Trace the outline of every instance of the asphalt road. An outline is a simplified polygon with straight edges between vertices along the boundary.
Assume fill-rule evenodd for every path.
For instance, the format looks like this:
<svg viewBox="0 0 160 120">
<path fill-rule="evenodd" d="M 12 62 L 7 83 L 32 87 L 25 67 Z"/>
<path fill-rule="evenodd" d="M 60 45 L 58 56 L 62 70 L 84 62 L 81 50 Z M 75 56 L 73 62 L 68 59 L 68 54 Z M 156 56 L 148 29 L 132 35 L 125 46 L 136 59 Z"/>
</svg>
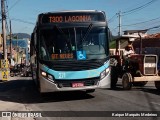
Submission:
<svg viewBox="0 0 160 120">
<path fill-rule="evenodd" d="M 41 111 L 47 117 L 39 118 L 34 118 L 37 120 L 53 120 L 51 119 L 60 120 L 62 119 L 67 120 L 78 120 L 82 119 L 93 120 L 120 120 L 133 120 L 131 119 L 140 120 L 144 119 L 147 120 L 156 120 L 160 119 L 160 118 L 154 117 L 118 117 L 123 115 L 123 113 L 128 113 L 130 110 L 132 114 L 133 113 L 139 110 L 138 115 L 145 111 L 149 111 L 151 113 L 156 111 L 156 112 L 160 113 L 160 91 L 157 91 L 153 83 L 149 83 L 144 87 L 133 87 L 132 90 L 126 91 L 122 90 L 121 82 L 119 82 L 116 90 L 104 89 L 97 89 L 93 94 L 87 94 L 83 91 L 69 92 L 65 92 L 49 93 L 42 97 L 38 92 L 31 78 L 27 78 L 23 77 L 19 78 L 14 76 L 12 79 L 6 82 L 0 82 L 0 111 Z M 58 116 L 54 116 L 58 114 Z M 15 119 L 18 120 L 20 119 Z"/>
</svg>

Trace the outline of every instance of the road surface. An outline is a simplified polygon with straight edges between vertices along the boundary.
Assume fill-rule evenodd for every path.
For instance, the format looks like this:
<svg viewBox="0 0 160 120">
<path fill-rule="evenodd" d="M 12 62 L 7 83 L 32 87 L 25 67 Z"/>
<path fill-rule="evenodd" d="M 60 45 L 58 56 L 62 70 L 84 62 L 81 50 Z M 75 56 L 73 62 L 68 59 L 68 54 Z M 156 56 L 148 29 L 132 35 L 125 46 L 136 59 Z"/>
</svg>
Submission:
<svg viewBox="0 0 160 120">
<path fill-rule="evenodd" d="M 133 115 L 138 115 L 144 113 L 142 112 L 149 111 L 151 117 L 144 117 L 140 116 L 138 117 L 134 117 L 135 120 L 158 120 L 158 118 L 154 116 L 156 111 L 159 115 L 160 111 L 160 91 L 157 91 L 152 82 L 147 84 L 145 87 L 134 87 L 130 90 L 126 91 L 122 90 L 121 81 L 119 82 L 116 90 L 104 89 L 97 89 L 93 94 L 87 94 L 83 91 L 67 92 L 47 93 L 45 96 L 41 96 L 37 90 L 35 85 L 31 79 L 26 77 L 14 77 L 10 80 L 5 82 L 0 82 L 0 111 L 33 111 L 42 112 L 43 118 L 12 118 L 12 120 L 27 120 L 31 119 L 38 120 L 53 120 L 51 119 L 60 120 L 62 119 L 67 120 L 78 120 L 82 119 L 93 120 L 119 120 L 123 120 L 127 119 L 131 120 L 133 119 Z M 127 114 L 131 116 L 126 117 L 122 116 L 125 114 Z M 136 114 L 137 111 L 140 111 Z"/>
</svg>

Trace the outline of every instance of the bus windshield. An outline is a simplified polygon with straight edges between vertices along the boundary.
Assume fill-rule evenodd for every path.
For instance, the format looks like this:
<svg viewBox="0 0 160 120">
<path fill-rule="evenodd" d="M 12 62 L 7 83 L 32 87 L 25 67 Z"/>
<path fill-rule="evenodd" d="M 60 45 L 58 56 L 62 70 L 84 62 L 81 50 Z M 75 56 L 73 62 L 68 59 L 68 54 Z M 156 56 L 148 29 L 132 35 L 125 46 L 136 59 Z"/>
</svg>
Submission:
<svg viewBox="0 0 160 120">
<path fill-rule="evenodd" d="M 41 33 L 39 45 L 39 56 L 41 60 L 82 60 L 99 59 L 103 59 L 107 58 L 108 54 L 107 47 L 108 42 L 106 35 L 107 31 L 105 27 L 93 27 L 92 24 L 90 25 L 85 27 L 81 27 L 61 28 L 57 26 L 55 26 L 51 29 L 44 29 L 40 31 Z"/>
</svg>

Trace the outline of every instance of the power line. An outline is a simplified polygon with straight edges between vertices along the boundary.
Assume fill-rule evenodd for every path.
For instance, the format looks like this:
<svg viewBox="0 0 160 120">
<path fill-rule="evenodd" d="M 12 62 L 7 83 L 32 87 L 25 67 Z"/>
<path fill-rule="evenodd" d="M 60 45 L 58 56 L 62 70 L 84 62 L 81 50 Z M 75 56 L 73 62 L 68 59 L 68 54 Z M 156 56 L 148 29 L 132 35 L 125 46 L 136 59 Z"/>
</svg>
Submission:
<svg viewBox="0 0 160 120">
<path fill-rule="evenodd" d="M 108 23 L 112 22 L 116 17 L 117 16 L 117 12 L 112 18 L 108 20 Z"/>
<path fill-rule="evenodd" d="M 151 1 L 145 4 L 133 9 L 123 12 L 116 13 L 119 15 L 119 33 L 120 35 L 122 25 L 121 24 L 121 16 L 127 15 L 142 9 L 150 5 L 156 1 L 158 0 L 151 0 Z"/>
<path fill-rule="evenodd" d="M 8 4 L 7 0 L 6 1 L 6 6 L 7 12 L 5 13 L 8 13 L 8 17 L 9 19 L 9 14 L 8 10 L 9 12 L 8 8 Z"/>
<path fill-rule="evenodd" d="M 160 28 L 160 25 L 157 25 L 159 26 L 155 26 L 147 29 L 145 30 L 150 30 Z"/>
<path fill-rule="evenodd" d="M 152 29 L 148 31 L 154 32 L 158 32 L 160 29 L 160 28 L 156 28 L 158 29 Z"/>
<path fill-rule="evenodd" d="M 140 6 L 136 8 L 134 8 L 130 10 L 123 12 L 122 11 L 123 16 L 126 15 L 130 14 L 134 12 L 136 12 L 148 6 L 157 1 L 158 0 L 152 0 L 149 2 L 145 3 L 145 4 Z"/>
<path fill-rule="evenodd" d="M 115 31 L 118 27 L 118 26 L 114 28 L 110 31 Z"/>
<path fill-rule="evenodd" d="M 20 0 L 18 0 L 9 8 L 8 9 L 8 4 L 7 0 L 6 1 L 6 6 L 7 12 L 6 12 L 8 15 L 6 18 L 9 19 L 10 22 L 11 20 L 20 22 L 28 24 L 34 25 L 34 23 L 27 21 L 26 21 L 19 19 L 11 18 L 9 17 L 9 12 L 12 8 L 16 6 Z M 7 23 L 6 21 L 7 32 L 9 33 L 9 28 Z"/>
<path fill-rule="evenodd" d="M 144 29 L 145 30 L 149 31 L 152 30 L 153 32 L 153 29 L 159 29 L 160 27 L 160 25 L 158 25 L 156 26 Z M 119 26 L 116 27 L 110 31 L 115 31 L 118 27 Z"/>
<path fill-rule="evenodd" d="M 121 32 L 121 28 L 122 26 L 120 22 L 121 22 L 121 16 L 127 15 L 140 10 L 148 6 L 157 1 L 158 0 L 151 0 L 151 1 L 144 4 L 140 6 L 130 10 L 123 12 L 116 13 L 111 19 L 109 19 L 108 23 L 112 22 L 115 18 L 115 16 L 119 15 L 117 16 L 119 16 L 119 34 Z M 129 25 L 122 25 L 125 26 L 129 26 L 138 24 L 142 24 L 142 21 L 141 23 L 137 23 Z M 145 20 L 144 22 L 146 22 Z"/>
<path fill-rule="evenodd" d="M 32 22 L 26 21 L 21 19 L 11 18 L 11 20 L 12 20 L 24 23 L 32 25 L 36 25 Z"/>
<path fill-rule="evenodd" d="M 153 29 L 157 29 L 160 28 L 160 25 L 159 25 L 145 29 L 139 31 L 148 31 Z"/>
<path fill-rule="evenodd" d="M 155 20 L 160 19 L 160 17 L 159 17 L 146 21 L 136 23 L 125 25 L 121 25 L 124 26 L 132 26 L 145 23 L 150 22 Z"/>
<path fill-rule="evenodd" d="M 20 0 L 17 0 L 8 10 L 6 13 L 10 11 L 11 9 L 17 5 Z"/>
</svg>

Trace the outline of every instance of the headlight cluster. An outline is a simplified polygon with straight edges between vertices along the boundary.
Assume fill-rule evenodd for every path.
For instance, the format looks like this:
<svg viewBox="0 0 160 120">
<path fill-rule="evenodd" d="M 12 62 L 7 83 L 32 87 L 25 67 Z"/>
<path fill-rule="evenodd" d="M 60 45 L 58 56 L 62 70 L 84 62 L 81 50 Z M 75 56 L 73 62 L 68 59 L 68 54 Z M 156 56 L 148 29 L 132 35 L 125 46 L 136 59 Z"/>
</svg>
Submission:
<svg viewBox="0 0 160 120">
<path fill-rule="evenodd" d="M 106 76 L 107 76 L 110 70 L 110 68 L 105 69 L 102 73 L 101 71 L 100 78 L 101 79 L 102 79 Z"/>
<path fill-rule="evenodd" d="M 45 78 L 53 82 L 54 82 L 54 77 L 51 75 L 43 71 L 41 71 L 41 75 Z"/>
</svg>

